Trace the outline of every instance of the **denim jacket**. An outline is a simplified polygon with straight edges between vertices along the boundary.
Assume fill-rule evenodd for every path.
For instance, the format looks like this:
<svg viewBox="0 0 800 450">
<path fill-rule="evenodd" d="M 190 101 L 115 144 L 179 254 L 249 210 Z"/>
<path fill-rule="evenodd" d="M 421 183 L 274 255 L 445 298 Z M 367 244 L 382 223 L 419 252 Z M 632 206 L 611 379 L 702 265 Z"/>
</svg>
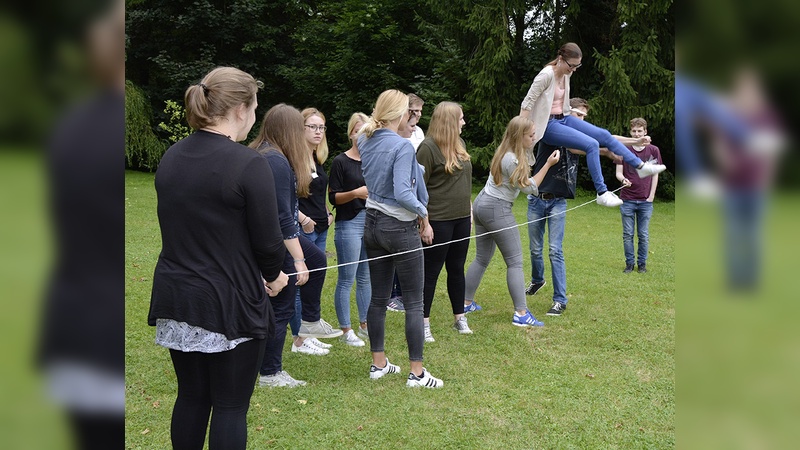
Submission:
<svg viewBox="0 0 800 450">
<path fill-rule="evenodd" d="M 367 138 L 364 134 L 358 137 L 358 147 L 362 161 L 362 171 L 369 193 L 368 204 L 373 201 L 391 207 L 400 207 L 421 217 L 427 217 L 428 194 L 423 179 L 423 168 L 417 162 L 413 145 L 393 131 L 386 129 L 377 129 L 371 138 Z"/>
</svg>

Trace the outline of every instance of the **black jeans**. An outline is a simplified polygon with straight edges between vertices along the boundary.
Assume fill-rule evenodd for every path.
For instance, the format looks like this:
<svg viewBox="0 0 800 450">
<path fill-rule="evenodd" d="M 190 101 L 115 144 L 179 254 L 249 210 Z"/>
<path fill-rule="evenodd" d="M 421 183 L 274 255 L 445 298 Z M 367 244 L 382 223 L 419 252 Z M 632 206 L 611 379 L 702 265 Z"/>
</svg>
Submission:
<svg viewBox="0 0 800 450">
<path fill-rule="evenodd" d="M 245 449 L 247 436 L 246 416 L 254 388 L 256 376 L 264 349 L 264 340 L 255 339 L 238 344 L 234 349 L 218 353 L 185 352 L 174 350 L 170 350 L 178 384 L 177 398 L 173 409 L 171 425 L 171 439 L 174 450 L 199 450 L 203 449 L 208 421 L 211 413 L 211 423 L 209 433 L 209 449 Z"/>
<path fill-rule="evenodd" d="M 367 255 L 370 259 L 394 254 L 408 250 L 419 249 L 408 253 L 369 261 L 372 287 L 372 295 L 367 320 L 371 352 L 384 352 L 386 306 L 391 295 L 394 274 L 396 269 L 398 278 L 403 287 L 403 301 L 405 309 L 405 329 L 410 361 L 422 361 L 424 340 L 423 331 L 422 297 L 423 285 L 424 261 L 421 242 L 416 221 L 401 221 L 373 209 L 367 209 L 364 237 Z"/>
<path fill-rule="evenodd" d="M 261 375 L 272 375 L 282 370 L 282 355 L 288 324 L 295 313 L 295 304 L 296 292 L 298 288 L 295 284 L 297 280 L 296 275 L 291 275 L 287 285 L 278 295 L 270 298 L 275 316 L 276 326 L 274 336 L 266 339 L 265 345 L 266 349 L 260 371 Z M 313 322 L 320 320 L 320 308 L 321 294 L 327 270 L 313 272 L 309 272 L 308 282 L 299 288 L 302 305 L 302 320 Z M 298 239 L 304 254 L 306 265 L 309 270 L 326 266 L 327 261 L 324 253 L 313 243 L 303 235 L 299 235 Z M 287 250 L 282 271 L 288 274 L 296 271 L 292 255 Z"/>
<path fill-rule="evenodd" d="M 444 265 L 447 272 L 447 289 L 452 309 L 454 315 L 464 313 L 465 278 L 464 271 L 465 263 L 469 246 L 469 240 L 465 240 L 432 248 L 425 248 L 424 253 L 424 318 L 430 317 L 430 312 L 439 276 Z M 429 221 L 434 233 L 433 244 L 469 237 L 471 225 L 470 217 L 457 219 L 444 221 Z"/>
</svg>

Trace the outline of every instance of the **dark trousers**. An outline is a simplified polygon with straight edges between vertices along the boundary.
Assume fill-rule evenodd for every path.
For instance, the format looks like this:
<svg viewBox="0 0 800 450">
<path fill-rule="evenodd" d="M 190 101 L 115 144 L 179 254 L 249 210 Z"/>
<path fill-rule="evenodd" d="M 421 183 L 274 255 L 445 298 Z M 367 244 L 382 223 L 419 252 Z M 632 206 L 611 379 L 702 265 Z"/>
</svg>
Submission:
<svg viewBox="0 0 800 450">
<path fill-rule="evenodd" d="M 264 350 L 264 340 L 254 339 L 240 344 L 232 350 L 218 353 L 185 352 L 174 350 L 170 350 L 178 384 L 177 398 L 173 409 L 171 427 L 171 439 L 174 450 L 198 450 L 203 449 L 210 414 L 212 418 L 209 433 L 209 449 L 245 449 L 247 436 L 246 416 L 254 388 L 256 375 Z"/>
<path fill-rule="evenodd" d="M 464 270 L 470 240 L 466 240 L 432 248 L 425 248 L 424 253 L 424 318 L 430 317 L 430 312 L 439 276 L 443 266 L 447 269 L 447 289 L 452 308 L 453 314 L 464 314 L 465 279 Z M 433 244 L 469 237 L 471 225 L 470 216 L 465 218 L 443 221 L 430 221 L 430 225 L 433 229 L 434 235 Z"/>
<path fill-rule="evenodd" d="M 383 257 L 369 262 L 372 287 L 372 295 L 367 320 L 371 352 L 384 352 L 386 306 L 391 293 L 395 269 L 403 290 L 403 301 L 405 309 L 405 331 L 410 361 L 422 361 L 424 340 L 423 331 L 422 297 L 423 285 L 424 261 L 421 242 L 416 221 L 403 222 L 372 209 L 367 209 L 364 238 L 367 255 L 370 259 Z M 386 256 L 414 249 L 420 250 L 396 256 Z"/>
<path fill-rule="evenodd" d="M 260 370 L 261 375 L 272 375 L 282 370 L 282 355 L 288 324 L 295 313 L 295 300 L 297 289 L 297 276 L 292 274 L 286 287 L 276 296 L 270 298 L 275 316 L 276 326 L 274 336 L 266 339 L 265 346 L 266 348 Z M 307 283 L 299 287 L 302 306 L 302 319 L 311 322 L 317 322 L 320 318 L 320 308 L 321 294 L 327 270 L 322 271 L 310 272 Z M 298 238 L 309 270 L 326 267 L 326 258 L 324 253 L 313 243 L 303 235 L 299 235 Z M 296 271 L 292 255 L 287 251 L 282 270 L 288 274 Z"/>
</svg>

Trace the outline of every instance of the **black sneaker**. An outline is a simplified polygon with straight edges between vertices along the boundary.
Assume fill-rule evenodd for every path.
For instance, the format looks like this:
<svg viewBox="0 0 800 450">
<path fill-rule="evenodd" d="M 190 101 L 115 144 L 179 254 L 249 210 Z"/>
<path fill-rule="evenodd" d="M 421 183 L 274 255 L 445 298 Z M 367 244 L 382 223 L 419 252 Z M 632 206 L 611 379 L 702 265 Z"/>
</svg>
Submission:
<svg viewBox="0 0 800 450">
<path fill-rule="evenodd" d="M 625 273 L 629 273 L 633 271 L 634 270 L 634 266 L 631 264 L 626 264 L 626 266 L 623 272 Z"/>
<path fill-rule="evenodd" d="M 546 315 L 551 316 L 560 316 L 565 309 L 567 308 L 567 305 L 563 303 L 558 302 L 554 302 L 552 306 L 548 312 L 547 311 Z"/>
<path fill-rule="evenodd" d="M 646 265 L 642 264 L 638 266 L 637 271 L 640 273 L 645 273 L 647 272 Z"/>
<path fill-rule="evenodd" d="M 542 281 L 544 282 L 538 283 L 531 282 L 527 288 L 525 292 L 528 295 L 533 295 L 537 293 L 545 284 L 546 286 L 546 281 Z"/>
</svg>

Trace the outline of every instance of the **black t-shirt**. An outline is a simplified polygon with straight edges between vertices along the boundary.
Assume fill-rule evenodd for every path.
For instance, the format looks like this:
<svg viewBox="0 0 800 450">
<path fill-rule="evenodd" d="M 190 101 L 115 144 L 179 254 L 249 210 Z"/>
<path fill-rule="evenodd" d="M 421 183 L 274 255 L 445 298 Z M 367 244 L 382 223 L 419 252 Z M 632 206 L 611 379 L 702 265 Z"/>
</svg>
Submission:
<svg viewBox="0 0 800 450">
<path fill-rule="evenodd" d="M 319 233 L 328 229 L 327 210 L 325 202 L 328 185 L 328 177 L 321 165 L 315 159 L 315 172 L 312 173 L 312 180 L 310 186 L 310 194 L 308 198 L 298 198 L 299 210 L 316 222 L 315 231 Z"/>
<path fill-rule="evenodd" d="M 538 189 L 540 193 L 548 193 L 558 197 L 573 199 L 575 194 L 579 156 L 570 152 L 563 147 L 555 147 L 540 141 L 536 158 L 536 162 L 532 173 L 535 174 L 543 167 L 550 154 L 558 148 L 561 152 L 560 159 L 556 164 L 549 169 Z"/>
<path fill-rule="evenodd" d="M 335 197 L 336 193 L 348 192 L 366 185 L 362 173 L 362 164 L 360 160 L 355 160 L 343 153 L 336 156 L 333 160 L 331 167 L 331 172 L 329 182 L 329 201 L 336 210 L 335 221 L 345 221 L 353 219 L 361 210 L 365 209 L 366 200 L 357 198 L 343 204 L 337 205 L 335 201 Z"/>
</svg>

